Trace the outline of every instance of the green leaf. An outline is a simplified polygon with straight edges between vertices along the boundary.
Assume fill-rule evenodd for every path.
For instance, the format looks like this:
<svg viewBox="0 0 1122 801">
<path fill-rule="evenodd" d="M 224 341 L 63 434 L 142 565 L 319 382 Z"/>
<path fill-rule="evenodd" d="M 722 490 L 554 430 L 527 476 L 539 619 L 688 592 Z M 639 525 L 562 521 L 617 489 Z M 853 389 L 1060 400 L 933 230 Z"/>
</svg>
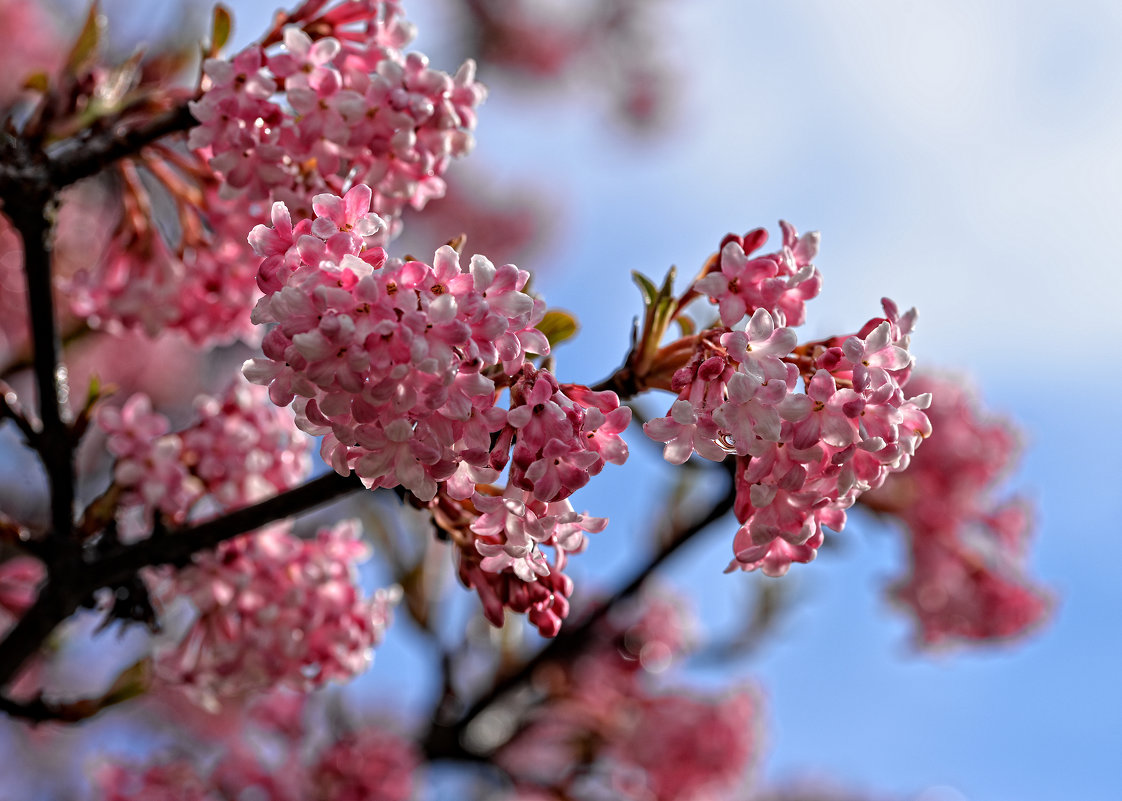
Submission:
<svg viewBox="0 0 1122 801">
<path fill-rule="evenodd" d="M 566 311 L 558 309 L 549 309 L 541 322 L 536 325 L 537 329 L 546 336 L 551 348 L 575 336 L 579 328 L 578 322 L 575 316 Z"/>
<path fill-rule="evenodd" d="M 91 63 L 96 56 L 105 26 L 105 18 L 101 11 L 99 2 L 95 0 L 91 4 L 84 24 L 67 58 L 66 69 L 71 73 L 79 73 Z"/>
<path fill-rule="evenodd" d="M 633 279 L 638 286 L 644 297 L 645 306 L 650 306 L 655 300 L 659 294 L 659 290 L 653 282 L 641 273 L 637 271 L 632 271 L 632 275 Z"/>
<path fill-rule="evenodd" d="M 661 295 L 668 298 L 672 297 L 673 293 L 673 283 L 676 277 L 676 266 L 671 266 L 668 271 L 664 280 L 663 285 L 660 290 Z"/>
<path fill-rule="evenodd" d="M 220 3 L 214 6 L 211 33 L 207 51 L 209 56 L 213 57 L 223 48 L 228 41 L 232 30 L 232 16 L 230 11 Z"/>
<path fill-rule="evenodd" d="M 676 319 L 683 337 L 689 337 L 696 333 L 697 327 L 693 319 L 685 315 L 679 315 Z"/>
<path fill-rule="evenodd" d="M 676 268 L 671 267 L 668 271 L 662 285 L 658 291 L 653 305 L 654 311 L 654 317 L 653 324 L 657 333 L 659 340 L 669 325 L 677 305 L 673 292 L 673 283 L 676 276 Z"/>
</svg>

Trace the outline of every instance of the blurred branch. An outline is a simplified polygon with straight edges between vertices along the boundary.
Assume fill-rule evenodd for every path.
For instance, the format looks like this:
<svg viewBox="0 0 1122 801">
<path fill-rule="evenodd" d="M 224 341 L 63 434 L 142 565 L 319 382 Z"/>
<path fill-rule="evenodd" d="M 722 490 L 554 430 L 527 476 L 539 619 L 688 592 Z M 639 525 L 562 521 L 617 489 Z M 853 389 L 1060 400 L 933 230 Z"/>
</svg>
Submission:
<svg viewBox="0 0 1122 801">
<path fill-rule="evenodd" d="M 93 717 L 105 709 L 133 698 L 147 690 L 150 684 L 151 665 L 148 659 L 142 659 L 120 673 L 108 690 L 100 696 L 69 701 L 47 701 L 41 694 L 30 700 L 19 702 L 0 694 L 0 710 L 11 717 L 21 719 L 34 724 L 51 721 L 63 723 L 74 723 Z"/>
<path fill-rule="evenodd" d="M 710 643 L 690 657 L 691 664 L 714 665 L 726 664 L 733 660 L 746 658 L 754 654 L 774 631 L 789 607 L 790 591 L 784 582 L 760 581 L 755 583 L 756 595 L 751 614 L 738 630 L 724 638 Z"/>
<path fill-rule="evenodd" d="M 732 510 L 735 497 L 735 486 L 732 480 L 732 460 L 728 460 L 715 468 L 727 476 L 727 485 L 722 495 L 705 514 L 691 522 L 676 528 L 663 542 L 662 546 L 633 576 L 629 581 L 595 608 L 575 626 L 563 627 L 557 637 L 510 673 L 500 677 L 492 687 L 473 703 L 459 719 L 449 724 L 435 718 L 420 746 L 430 760 L 484 761 L 489 757 L 472 751 L 463 741 L 465 732 L 474 720 L 510 692 L 529 682 L 541 666 L 571 659 L 587 646 L 596 628 L 610 612 L 635 594 L 643 585 L 672 555 L 693 538 Z"/>
</svg>

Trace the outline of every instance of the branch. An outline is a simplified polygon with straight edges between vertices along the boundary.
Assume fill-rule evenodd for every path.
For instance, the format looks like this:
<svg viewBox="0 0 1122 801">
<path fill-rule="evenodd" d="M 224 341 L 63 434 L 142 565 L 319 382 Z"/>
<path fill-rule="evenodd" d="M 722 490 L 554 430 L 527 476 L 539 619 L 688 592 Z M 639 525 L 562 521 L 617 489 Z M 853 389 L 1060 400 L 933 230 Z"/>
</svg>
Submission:
<svg viewBox="0 0 1122 801">
<path fill-rule="evenodd" d="M 42 694 L 26 701 L 19 701 L 0 695 L 0 710 L 11 717 L 24 720 L 34 724 L 50 721 L 65 723 L 73 723 L 88 719 L 108 708 L 133 698 L 147 690 L 151 682 L 151 659 L 145 658 L 122 671 L 110 687 L 100 696 L 64 701 L 46 700 Z"/>
<path fill-rule="evenodd" d="M 36 447 L 39 436 L 38 432 L 24 414 L 20 407 L 18 399 L 11 387 L 0 379 L 0 419 L 5 418 L 11 419 L 21 432 L 29 446 Z"/>
<path fill-rule="evenodd" d="M 48 153 L 48 172 L 51 185 L 59 189 L 95 174 L 116 161 L 137 154 L 143 148 L 168 135 L 186 131 L 197 124 L 185 101 L 158 115 L 130 129 L 122 125 L 112 126 L 105 132 L 86 137 L 80 135 L 69 138 L 53 146 Z"/>
<path fill-rule="evenodd" d="M 61 584 L 69 581 L 77 561 L 77 545 L 72 538 L 75 486 L 74 445 L 66 418 L 68 411 L 68 389 L 66 369 L 61 362 L 59 336 L 55 318 L 51 258 L 55 191 L 40 180 L 32 180 L 19 197 L 4 195 L 5 210 L 22 240 L 27 288 L 29 322 L 33 360 L 32 369 L 36 383 L 41 426 L 31 441 L 40 455 L 49 483 L 51 532 L 45 557 L 50 571 L 62 571 L 55 577 Z M 33 155 L 24 154 L 28 161 L 35 162 Z"/>
<path fill-rule="evenodd" d="M 36 599 L 0 644 L 0 688 L 4 685 L 36 651 L 58 625 L 76 611 L 91 594 L 102 587 L 116 586 L 128 581 L 142 568 L 167 564 L 182 566 L 188 564 L 195 554 L 268 523 L 298 514 L 350 492 L 365 488 L 354 474 L 345 477 L 332 472 L 259 503 L 185 529 L 165 533 L 108 551 L 87 551 L 87 560 L 65 565 L 74 572 L 69 581 L 63 583 L 53 571 Z"/>
<path fill-rule="evenodd" d="M 84 584 L 89 592 L 126 581 L 141 568 L 162 565 L 185 566 L 198 552 L 215 547 L 225 541 L 275 521 L 290 517 L 365 487 L 355 474 L 344 476 L 331 472 L 254 505 L 245 507 L 185 529 L 174 530 L 103 553 L 96 554 L 88 563 Z"/>
<path fill-rule="evenodd" d="M 435 719 L 421 745 L 428 759 L 451 759 L 463 761 L 478 761 L 486 757 L 476 753 L 463 744 L 463 736 L 472 722 L 509 692 L 528 682 L 542 665 L 570 659 L 586 647 L 595 629 L 610 612 L 635 594 L 658 568 L 684 545 L 713 523 L 719 520 L 732 510 L 735 498 L 735 486 L 732 480 L 732 469 L 727 461 L 719 466 L 730 478 L 725 492 L 706 514 L 688 525 L 673 532 L 664 545 L 627 583 L 594 609 L 575 626 L 562 629 L 558 636 L 514 671 L 502 677 L 453 724 L 443 724 Z"/>
<path fill-rule="evenodd" d="M 10 630 L 0 644 L 0 687 L 5 685 L 51 634 L 54 628 L 78 609 L 80 600 L 75 592 L 50 578 L 40 590 L 36 600 Z"/>
</svg>

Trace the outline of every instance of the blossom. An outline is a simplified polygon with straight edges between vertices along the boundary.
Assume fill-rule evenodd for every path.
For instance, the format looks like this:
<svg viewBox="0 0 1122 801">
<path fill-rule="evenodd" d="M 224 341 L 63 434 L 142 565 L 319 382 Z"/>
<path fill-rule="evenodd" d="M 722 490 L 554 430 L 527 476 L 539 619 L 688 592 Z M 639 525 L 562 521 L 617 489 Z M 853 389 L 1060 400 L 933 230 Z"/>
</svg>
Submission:
<svg viewBox="0 0 1122 801">
<path fill-rule="evenodd" d="M 422 501 L 431 501 L 446 481 L 458 497 L 469 497 L 473 488 L 465 482 L 471 474 L 483 479 L 506 464 L 513 443 L 513 483 L 533 490 L 543 502 L 561 501 L 597 473 L 608 458 L 619 464 L 627 455 L 618 435 L 631 415 L 605 393 L 589 395 L 591 409 L 567 396 L 550 373 L 525 364 L 527 353 L 549 353 L 548 340 L 534 327 L 544 316 L 544 304 L 522 291 L 530 276 L 512 265 L 495 266 L 484 257 L 474 256 L 465 271 L 455 250 L 443 246 L 430 264 L 386 258 L 383 250 L 369 239 L 379 226 L 369 211 L 370 189 L 359 184 L 342 197 L 316 196 L 317 216 L 310 227 L 294 226 L 283 208 L 274 208 L 275 229 L 258 229 L 252 237 L 262 256 L 262 284 L 269 292 L 253 312 L 258 324 L 277 324 L 263 339 L 263 357 L 246 362 L 244 373 L 251 380 L 269 387 L 269 397 L 279 405 L 293 403 L 301 429 L 324 438 L 322 454 L 339 472 L 355 471 L 369 487 L 405 487 Z M 497 407 L 502 383 L 511 386 L 510 410 Z M 309 232 L 295 238 L 296 228 Z"/>
<path fill-rule="evenodd" d="M 695 282 L 694 288 L 718 304 L 722 325 L 732 327 L 745 317 L 762 309 L 780 317 L 785 325 L 797 326 L 805 321 L 805 302 L 818 294 L 821 287 L 821 276 L 811 262 L 817 253 L 819 239 L 817 232 L 799 237 L 790 223 L 780 222 L 784 234 L 782 250 L 749 259 L 749 254 L 766 242 L 766 233 L 759 229 L 742 238 L 733 236 L 726 239 L 712 270 Z"/>
<path fill-rule="evenodd" d="M 361 29 L 349 26 L 354 20 L 338 9 L 324 11 L 314 23 L 316 38 L 296 24 L 285 27 L 279 44 L 266 50 L 251 45 L 228 61 L 209 59 L 203 67 L 208 80 L 201 98 L 190 106 L 200 125 L 191 131 L 189 145 L 203 154 L 222 179 L 225 198 L 244 194 L 250 200 L 284 201 L 291 207 L 316 194 L 341 194 L 346 179 L 369 186 L 375 213 L 386 220 L 379 233 L 384 238 L 400 228 L 402 211 L 408 206 L 418 209 L 445 192 L 442 176 L 451 160 L 470 152 L 477 108 L 487 91 L 475 79 L 473 62 L 467 62 L 452 76 L 430 68 L 423 54 L 400 52 L 414 32 L 394 3 L 379 2 L 359 12 L 366 23 Z"/>
<path fill-rule="evenodd" d="M 157 675 L 170 685 L 181 688 L 204 703 L 282 685 L 304 690 L 353 677 L 366 668 L 373 648 L 381 641 L 396 595 L 386 589 L 364 598 L 356 584 L 355 564 L 366 555 L 356 521 L 344 521 L 331 528 L 321 529 L 313 540 L 302 540 L 281 524 L 225 542 L 212 554 L 198 555 L 192 565 L 154 581 L 154 597 L 165 606 L 180 598 L 189 601 L 195 618 L 181 640 L 158 654 Z"/>
<path fill-rule="evenodd" d="M 126 539 L 138 538 L 150 532 L 157 512 L 170 523 L 184 524 L 204 499 L 224 510 L 244 506 L 296 485 L 310 470 L 309 439 L 295 427 L 291 415 L 264 402 L 267 394 L 263 388 L 237 381 L 221 396 L 200 395 L 194 402 L 198 421 L 181 431 L 169 433 L 169 420 L 152 409 L 151 402 L 142 392 L 133 395 L 119 408 L 104 406 L 97 412 L 96 423 L 108 435 L 106 447 L 115 457 L 114 482 L 123 491 L 118 516 Z"/>
<path fill-rule="evenodd" d="M 1051 597 L 1028 576 L 1026 557 L 1033 515 L 1019 498 L 995 499 L 997 487 L 1014 464 L 1018 449 L 1018 433 L 1010 421 L 985 413 L 975 395 L 959 380 L 917 373 L 908 384 L 931 395 L 929 410 L 931 434 L 906 471 L 889 476 L 882 486 L 863 495 L 862 502 L 902 523 L 906 533 L 910 565 L 907 577 L 895 581 L 889 591 L 893 600 L 916 620 L 918 642 L 926 647 L 1006 639 L 1022 635 L 1041 623 L 1051 610 Z"/>
</svg>

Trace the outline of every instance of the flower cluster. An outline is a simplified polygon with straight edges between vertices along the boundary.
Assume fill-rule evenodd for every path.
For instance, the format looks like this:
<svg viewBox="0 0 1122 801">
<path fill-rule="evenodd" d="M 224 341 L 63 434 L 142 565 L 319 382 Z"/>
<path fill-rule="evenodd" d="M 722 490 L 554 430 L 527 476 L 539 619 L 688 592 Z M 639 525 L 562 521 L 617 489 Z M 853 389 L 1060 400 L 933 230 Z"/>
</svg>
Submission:
<svg viewBox="0 0 1122 801">
<path fill-rule="evenodd" d="M 529 620 L 544 637 L 556 636 L 570 609 L 569 602 L 574 582 L 563 572 L 569 554 L 583 551 L 586 545 L 585 534 L 603 531 L 608 519 L 578 514 L 567 500 L 546 504 L 512 485 L 507 488 L 503 496 L 492 496 L 478 491 L 466 506 L 479 516 L 467 515 L 458 532 L 463 538 L 463 547 L 459 555 L 458 574 L 465 586 L 475 589 L 480 598 L 485 618 L 495 626 L 503 626 L 505 610 L 527 614 Z M 543 550 L 549 546 L 555 557 L 549 562 Z"/>
<path fill-rule="evenodd" d="M 337 191 L 357 179 L 375 187 L 375 208 L 388 221 L 380 236 L 398 232 L 405 207 L 419 208 L 444 193 L 443 175 L 450 160 L 471 150 L 476 108 L 486 95 L 469 60 L 454 77 L 429 68 L 424 55 L 400 52 L 415 34 L 395 0 L 340 4 L 324 10 L 322 2 L 302 4 L 274 46 L 253 45 L 228 60 L 213 58 L 205 61 L 206 91 L 189 107 L 200 124 L 190 132 L 187 153 L 161 145 L 118 167 L 122 211 L 102 258 L 83 266 L 64 284 L 73 312 L 95 327 L 110 330 L 139 329 L 151 336 L 174 329 L 198 345 L 254 338 L 247 311 L 258 292 L 245 233 L 265 215 L 269 201 L 284 200 L 293 208 L 307 209 L 307 199 L 318 192 Z M 176 208 L 176 226 L 157 226 L 153 210 L 171 203 Z"/>
<path fill-rule="evenodd" d="M 906 472 L 891 476 L 882 487 L 862 499 L 869 507 L 893 516 L 907 528 L 911 559 L 911 574 L 892 588 L 892 596 L 913 614 L 919 627 L 919 640 L 928 647 L 960 641 L 991 641 L 1021 635 L 1043 620 L 1050 608 L 1050 600 L 1026 575 L 1025 558 L 1032 517 L 1023 499 L 994 500 L 994 491 L 1015 461 L 1018 448 L 1017 432 L 1008 421 L 982 415 L 976 399 L 961 381 L 920 374 L 908 384 L 930 393 L 934 399 L 928 412 L 935 432 Z"/>
<path fill-rule="evenodd" d="M 600 625 L 592 647 L 563 671 L 554 672 L 540 686 L 546 697 L 529 713 L 529 725 L 499 749 L 496 759 L 518 784 L 566 787 L 568 798 L 617 798 L 651 801 L 696 800 L 721 797 L 739 781 L 756 756 L 758 703 L 752 692 L 744 690 L 717 697 L 653 686 L 653 678 L 683 653 L 680 606 L 657 601 L 625 621 L 613 621 Z"/>
<path fill-rule="evenodd" d="M 544 316 L 545 306 L 521 291 L 530 275 L 510 265 L 499 267 L 476 255 L 465 272 L 454 249 L 441 247 L 431 266 L 417 261 L 387 260 L 381 247 L 368 247 L 367 238 L 379 230 L 380 220 L 369 212 L 371 189 L 359 184 L 342 199 L 325 194 L 315 197 L 316 219 L 293 226 L 282 203 L 273 208 L 273 229 L 258 227 L 251 236 L 263 260 L 258 279 L 266 294 L 253 313 L 256 323 L 275 323 L 263 340 L 264 357 L 246 362 L 245 375 L 253 382 L 268 385 L 272 402 L 283 406 L 295 400 L 298 426 L 323 438 L 321 453 L 343 475 L 353 469 L 369 487 L 404 486 L 424 502 L 435 497 L 438 482 L 464 478 L 468 496 L 475 478 L 498 476 L 490 467 L 490 435 L 506 424 L 506 414 L 495 406 L 496 384 L 489 374 L 507 378 L 520 370 L 528 353 L 548 353 L 548 340 L 533 327 Z"/>
<path fill-rule="evenodd" d="M 225 542 L 214 553 L 198 556 L 191 566 L 154 580 L 154 598 L 167 607 L 183 598 L 191 604 L 194 620 L 181 640 L 157 656 L 157 676 L 204 703 L 282 685 L 306 691 L 332 681 L 350 680 L 368 666 L 372 648 L 380 642 L 396 598 L 394 591 L 383 590 L 364 598 L 356 583 L 355 564 L 367 556 L 356 521 L 345 521 L 331 528 L 320 530 L 314 539 L 300 539 L 280 525 Z"/>
<path fill-rule="evenodd" d="M 338 740 L 321 754 L 312 772 L 312 784 L 315 789 L 314 797 L 336 801 L 406 801 L 413 796 L 413 776 L 418 760 L 414 748 L 403 740 L 383 730 L 368 727 Z"/>
<path fill-rule="evenodd" d="M 388 258 L 371 240 L 383 222 L 369 211 L 372 191 L 359 184 L 342 197 L 318 195 L 313 204 L 318 217 L 293 224 L 286 207 L 275 204 L 272 227 L 259 226 L 250 237 L 262 260 L 258 280 L 266 295 L 254 312 L 256 322 L 273 325 L 263 340 L 264 357 L 248 361 L 243 369 L 250 380 L 267 386 L 274 404 L 293 403 L 300 428 L 322 438 L 321 455 L 342 475 L 353 470 L 368 487 L 403 487 L 423 503 L 469 501 L 471 520 L 458 528 L 474 550 L 460 570 L 465 582 L 481 591 L 491 621 L 500 625 L 503 607 L 531 612 L 537 626 L 553 634 L 567 612 L 568 581 L 561 574 L 565 554 L 584 549 L 584 532 L 601 530 L 607 521 L 576 514 L 566 500 L 609 462 L 622 465 L 628 450 L 619 435 L 631 418 L 614 393 L 561 384 L 546 370 L 533 368 L 526 355 L 549 353 L 549 342 L 535 326 L 543 318 L 546 306 L 523 291 L 530 275 L 512 265 L 497 266 L 475 255 L 465 271 L 454 248 L 438 249 L 432 264 Z M 509 486 L 500 498 L 476 489 L 495 480 L 509 466 Z M 557 550 L 552 574 L 541 549 L 544 545 Z M 509 389 L 509 409 L 497 405 L 502 389 Z M 488 574 L 508 574 L 501 581 L 476 575 L 476 568 Z"/>
<path fill-rule="evenodd" d="M 193 130 L 188 144 L 208 154 L 211 167 L 222 175 L 226 194 L 245 193 L 251 200 L 279 199 L 294 208 L 303 208 L 307 198 L 326 191 L 339 192 L 348 181 L 367 183 L 374 189 L 375 210 L 395 228 L 406 205 L 418 208 L 444 192 L 442 175 L 451 159 L 470 151 L 477 108 L 487 93 L 474 79 L 474 62 L 467 61 L 454 76 L 430 68 L 426 57 L 418 53 L 403 54 L 401 50 L 413 37 L 413 26 L 404 20 L 398 0 L 382 0 L 369 3 L 343 3 L 283 30 L 283 41 L 276 49 L 252 45 L 228 60 L 210 59 L 203 65 L 209 88 L 190 108 L 201 124 Z"/>
<path fill-rule="evenodd" d="M 800 236 L 786 223 L 782 251 L 748 260 L 746 255 L 762 244 L 767 234 L 757 229 L 743 237 L 728 236 L 719 256 L 693 287 L 719 305 L 722 325 L 696 336 L 691 358 L 675 372 L 669 388 L 678 395 L 667 416 L 649 421 L 643 428 L 650 438 L 666 443 L 664 458 L 678 465 L 695 453 L 717 462 L 735 453 L 736 515 L 741 524 L 734 540 L 735 558 L 730 567 L 782 576 L 792 563 L 813 560 L 824 537 L 823 526 L 839 531 L 845 526 L 846 512 L 860 494 L 881 484 L 889 473 L 905 469 L 919 442 L 931 431 L 923 410 L 931 398 L 926 395 L 905 399 L 902 389 L 913 363 L 907 349 L 915 318 L 914 310 L 902 316 L 892 302 L 884 300 L 885 316 L 870 320 L 856 335 L 802 346 L 786 323 L 804 320 L 806 299 L 817 294 L 821 279 L 810 261 L 817 251 L 817 235 Z M 748 316 L 744 330 L 732 328 Z"/>
<path fill-rule="evenodd" d="M 108 434 L 107 449 L 115 456 L 114 483 L 122 491 L 120 516 L 125 538 L 134 538 L 150 531 L 156 511 L 170 523 L 183 523 L 202 498 L 225 510 L 246 505 L 297 484 L 310 470 L 309 439 L 295 428 L 290 415 L 267 403 L 265 390 L 238 380 L 221 397 L 199 396 L 194 403 L 199 422 L 181 432 L 171 433 L 168 419 L 154 410 L 146 394 L 133 394 L 120 408 L 102 406 L 97 415 L 98 426 Z"/>
<path fill-rule="evenodd" d="M 709 271 L 694 284 L 694 289 L 709 296 L 719 306 L 721 322 L 731 328 L 758 309 L 766 309 L 782 319 L 782 325 L 799 326 L 805 321 L 805 302 L 817 296 L 821 288 L 821 275 L 811 262 L 817 254 L 820 238 L 816 231 L 800 236 L 791 224 L 781 220 L 783 243 L 781 250 L 772 253 L 748 257 L 766 243 L 768 236 L 766 229 L 755 229 L 742 236 L 728 234 L 722 242 L 718 258 Z"/>
<path fill-rule="evenodd" d="M 146 215 L 133 208 L 148 191 L 135 180 L 124 185 L 125 212 L 101 258 L 81 268 L 64 284 L 72 312 L 94 327 L 111 331 L 140 330 L 152 338 L 167 330 L 176 330 L 197 346 L 253 338 L 254 330 L 247 313 L 257 294 L 251 253 L 244 235 L 260 218 L 247 204 L 221 197 L 213 181 L 203 187 L 199 199 L 184 191 L 191 211 L 182 213 L 180 239 L 172 245 Z"/>
<path fill-rule="evenodd" d="M 191 756 L 165 757 L 144 767 L 108 762 L 97 770 L 98 797 L 104 801 L 222 801 L 255 798 L 277 801 L 300 801 L 311 798 L 327 801 L 404 801 L 411 797 L 418 758 L 414 745 L 380 726 L 368 725 L 349 733 L 311 732 L 308 697 L 278 690 L 241 709 L 229 707 L 201 722 L 194 735 L 199 741 Z M 279 703 L 286 714 L 284 722 L 273 721 L 272 706 Z M 208 759 L 205 753 L 219 746 L 220 758 Z"/>
</svg>

